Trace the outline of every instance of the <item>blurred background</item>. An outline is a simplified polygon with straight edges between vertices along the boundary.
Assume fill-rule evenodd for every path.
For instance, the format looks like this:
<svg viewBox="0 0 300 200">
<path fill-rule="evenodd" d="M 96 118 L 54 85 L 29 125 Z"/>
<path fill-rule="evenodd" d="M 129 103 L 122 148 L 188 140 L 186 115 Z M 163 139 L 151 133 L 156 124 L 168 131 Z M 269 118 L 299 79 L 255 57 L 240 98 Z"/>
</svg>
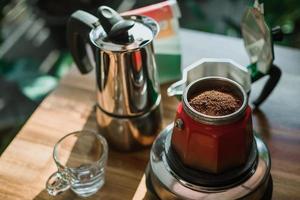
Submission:
<svg viewBox="0 0 300 200">
<path fill-rule="evenodd" d="M 121 12 L 141 7 L 155 3 L 162 2 L 157 0 L 145 0 L 141 1 L 133 0 L 20 0 L 1 0 L 0 3 L 0 154 L 2 152 L 46 95 L 50 93 L 57 85 L 59 80 L 69 69 L 72 63 L 72 59 L 66 47 L 65 34 L 65 26 L 68 16 L 74 11 L 80 9 L 94 13 L 99 5 L 107 5 Z M 252 4 L 254 1 L 236 0 L 179 0 L 178 3 L 181 11 L 180 26 L 184 28 L 226 35 L 236 37 L 241 37 L 240 26 L 240 20 L 247 6 Z M 280 25 L 283 31 L 286 35 L 284 40 L 279 44 L 292 47 L 300 48 L 300 4 L 299 0 L 264 0 L 266 20 L 271 27 Z"/>
</svg>

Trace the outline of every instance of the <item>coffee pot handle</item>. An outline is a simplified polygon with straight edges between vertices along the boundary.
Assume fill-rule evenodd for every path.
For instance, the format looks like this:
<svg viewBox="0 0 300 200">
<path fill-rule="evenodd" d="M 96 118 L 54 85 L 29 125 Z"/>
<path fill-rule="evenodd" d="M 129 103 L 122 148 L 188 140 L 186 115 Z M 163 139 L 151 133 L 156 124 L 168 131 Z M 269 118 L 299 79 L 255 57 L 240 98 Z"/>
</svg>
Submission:
<svg viewBox="0 0 300 200">
<path fill-rule="evenodd" d="M 269 75 L 269 77 L 260 94 L 257 98 L 257 99 L 253 101 L 253 103 L 255 107 L 259 107 L 267 98 L 271 93 L 279 81 L 281 76 L 281 72 L 280 68 L 273 64 L 272 65 L 270 69 L 270 70 L 267 75 Z M 253 82 L 257 80 L 256 78 L 256 80 L 252 80 Z"/>
<path fill-rule="evenodd" d="M 70 51 L 79 70 L 82 74 L 85 74 L 89 72 L 93 69 L 93 67 L 87 55 L 86 46 L 86 44 L 90 44 L 93 48 L 93 46 L 90 41 L 89 36 L 90 31 L 98 26 L 99 26 L 99 19 L 96 17 L 84 11 L 80 10 L 78 10 L 71 15 L 67 24 L 67 40 Z"/>
</svg>

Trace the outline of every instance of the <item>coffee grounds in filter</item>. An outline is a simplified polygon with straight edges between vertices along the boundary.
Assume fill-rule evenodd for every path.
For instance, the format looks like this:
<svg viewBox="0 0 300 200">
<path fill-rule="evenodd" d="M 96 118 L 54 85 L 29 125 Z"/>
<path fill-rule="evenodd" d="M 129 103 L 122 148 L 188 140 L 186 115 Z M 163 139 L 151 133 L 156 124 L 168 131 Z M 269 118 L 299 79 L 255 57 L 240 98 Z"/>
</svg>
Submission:
<svg viewBox="0 0 300 200">
<path fill-rule="evenodd" d="M 204 114 L 212 116 L 222 116 L 230 114 L 234 112 L 240 108 L 242 104 L 241 100 L 230 92 L 219 90 L 208 90 L 206 91 L 199 93 L 201 94 L 196 95 L 189 100 L 189 102 L 190 106 L 194 108 L 197 111 Z"/>
</svg>

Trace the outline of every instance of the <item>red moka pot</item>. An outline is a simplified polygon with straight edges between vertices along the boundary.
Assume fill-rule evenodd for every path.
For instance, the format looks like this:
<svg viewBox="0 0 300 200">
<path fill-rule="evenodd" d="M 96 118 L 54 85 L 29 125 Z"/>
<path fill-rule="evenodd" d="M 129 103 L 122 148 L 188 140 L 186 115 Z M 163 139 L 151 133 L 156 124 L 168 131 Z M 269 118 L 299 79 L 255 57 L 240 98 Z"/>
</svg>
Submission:
<svg viewBox="0 0 300 200">
<path fill-rule="evenodd" d="M 186 89 L 181 102 L 178 107 L 171 142 L 173 148 L 178 155 L 183 164 L 189 167 L 206 172 L 218 174 L 245 164 L 249 156 L 253 141 L 253 133 L 252 126 L 251 109 L 248 104 L 247 95 L 242 87 L 237 83 L 227 78 L 215 77 L 207 77 L 198 80 L 189 85 Z M 195 110 L 189 103 L 190 98 L 203 91 L 220 89 L 224 88 L 235 96 L 239 98 L 242 103 L 241 107 L 233 113 L 222 116 L 214 116 L 206 115 Z"/>
<path fill-rule="evenodd" d="M 270 173 L 271 165 L 271 158 L 267 147 L 258 134 L 254 134 L 252 128 L 251 109 L 248 105 L 247 97 L 245 92 L 239 84 L 226 78 L 218 77 L 205 77 L 197 80 L 191 83 L 186 87 L 182 97 L 182 101 L 179 105 L 177 111 L 175 121 L 164 128 L 153 143 L 150 154 L 149 163 L 146 172 L 146 185 L 151 197 L 164 200 L 180 200 L 184 199 L 197 200 L 231 200 L 235 199 L 268 200 L 272 200 L 273 181 Z M 240 100 L 241 106 L 234 112 L 230 114 L 221 116 L 211 116 L 198 112 L 190 106 L 189 101 L 201 92 L 214 89 L 227 92 L 233 95 Z"/>
</svg>

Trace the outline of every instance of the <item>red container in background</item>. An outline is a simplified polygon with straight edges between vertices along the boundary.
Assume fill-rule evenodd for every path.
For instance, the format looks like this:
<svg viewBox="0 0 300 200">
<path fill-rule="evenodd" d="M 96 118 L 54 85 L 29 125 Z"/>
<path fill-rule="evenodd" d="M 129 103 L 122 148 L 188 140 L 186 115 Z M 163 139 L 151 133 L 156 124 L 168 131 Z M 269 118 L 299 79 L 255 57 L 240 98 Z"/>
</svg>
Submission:
<svg viewBox="0 0 300 200">
<path fill-rule="evenodd" d="M 182 99 L 182 103 L 179 104 L 177 111 L 172 137 L 172 147 L 178 155 L 183 163 L 189 167 L 211 173 L 221 173 L 227 170 L 243 165 L 247 160 L 252 146 L 253 136 L 251 110 L 248 104 L 247 95 L 241 86 L 237 83 L 226 78 L 216 77 L 207 77 L 198 80 L 190 84 L 186 89 Z M 242 102 L 242 106 L 236 111 L 228 115 L 220 116 L 211 116 L 198 112 L 189 105 L 189 101 L 192 96 L 200 91 L 206 91 L 221 88 L 225 88 L 239 98 Z"/>
</svg>

